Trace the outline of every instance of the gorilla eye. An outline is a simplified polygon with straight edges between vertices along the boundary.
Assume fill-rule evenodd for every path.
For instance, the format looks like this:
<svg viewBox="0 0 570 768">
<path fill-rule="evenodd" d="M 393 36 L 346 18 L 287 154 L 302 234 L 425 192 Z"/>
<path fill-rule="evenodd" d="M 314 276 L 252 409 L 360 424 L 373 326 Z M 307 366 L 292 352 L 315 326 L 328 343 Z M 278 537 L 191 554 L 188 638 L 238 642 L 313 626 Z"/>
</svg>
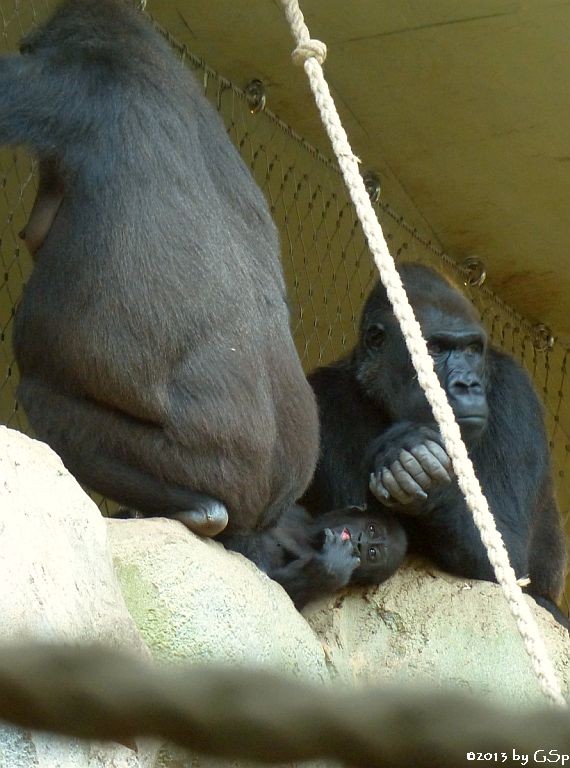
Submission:
<svg viewBox="0 0 570 768">
<path fill-rule="evenodd" d="M 367 347 L 371 349 L 379 348 L 383 343 L 385 336 L 385 327 L 380 323 L 371 324 L 366 330 L 364 337 L 364 342 Z"/>
<path fill-rule="evenodd" d="M 477 355 L 481 355 L 483 350 L 481 344 L 477 342 L 478 343 L 472 343 L 467 346 L 465 351 L 469 354 Z"/>
<path fill-rule="evenodd" d="M 441 354 L 444 350 L 443 346 L 439 342 L 435 341 L 427 341 L 428 352 L 432 355 L 436 355 Z"/>
<path fill-rule="evenodd" d="M 376 531 L 375 525 L 371 523 L 369 523 L 367 527 L 367 531 L 372 535 L 375 535 Z"/>
<path fill-rule="evenodd" d="M 377 548 L 374 546 L 372 546 L 368 548 L 368 558 L 371 560 L 375 560 L 377 556 Z"/>
</svg>

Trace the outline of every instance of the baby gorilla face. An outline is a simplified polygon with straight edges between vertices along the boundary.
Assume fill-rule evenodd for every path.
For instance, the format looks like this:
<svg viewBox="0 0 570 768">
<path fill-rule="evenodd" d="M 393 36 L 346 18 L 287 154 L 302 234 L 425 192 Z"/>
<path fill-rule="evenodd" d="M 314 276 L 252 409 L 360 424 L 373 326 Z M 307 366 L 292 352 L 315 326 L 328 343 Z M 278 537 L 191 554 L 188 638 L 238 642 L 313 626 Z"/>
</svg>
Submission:
<svg viewBox="0 0 570 768">
<path fill-rule="evenodd" d="M 387 541 L 385 528 L 382 524 L 372 520 L 366 521 L 358 521 L 358 524 L 351 524 L 344 527 L 340 534 L 341 541 L 350 539 L 353 543 L 355 552 L 359 555 L 361 562 L 375 563 L 381 556 L 381 548 L 386 547 Z"/>
<path fill-rule="evenodd" d="M 359 584 L 380 583 L 386 580 L 399 566 L 405 557 L 407 546 L 407 540 L 404 530 L 396 518 L 388 513 L 381 516 L 373 516 L 364 513 L 358 508 L 351 508 L 343 526 L 336 526 L 331 530 L 343 540 L 351 539 L 355 551 L 360 559 L 360 565 L 355 569 L 350 583 Z"/>
</svg>

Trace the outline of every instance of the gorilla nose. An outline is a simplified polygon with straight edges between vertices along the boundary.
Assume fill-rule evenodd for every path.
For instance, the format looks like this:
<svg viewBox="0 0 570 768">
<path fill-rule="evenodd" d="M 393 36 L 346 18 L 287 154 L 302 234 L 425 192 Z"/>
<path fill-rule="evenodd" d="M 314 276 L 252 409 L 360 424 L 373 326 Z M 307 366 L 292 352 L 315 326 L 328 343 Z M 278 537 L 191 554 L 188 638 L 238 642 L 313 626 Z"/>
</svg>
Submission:
<svg viewBox="0 0 570 768">
<path fill-rule="evenodd" d="M 479 378 L 473 374 L 464 374 L 460 376 L 450 376 L 450 380 L 448 382 L 448 394 L 453 397 L 478 396 L 483 395 L 483 389 Z"/>
<path fill-rule="evenodd" d="M 488 406 L 484 389 L 479 376 L 469 371 L 455 371 L 450 374 L 447 381 L 447 394 L 456 416 L 461 421 L 473 422 L 473 427 L 480 422 L 481 428 L 486 421 L 488 414 Z"/>
</svg>

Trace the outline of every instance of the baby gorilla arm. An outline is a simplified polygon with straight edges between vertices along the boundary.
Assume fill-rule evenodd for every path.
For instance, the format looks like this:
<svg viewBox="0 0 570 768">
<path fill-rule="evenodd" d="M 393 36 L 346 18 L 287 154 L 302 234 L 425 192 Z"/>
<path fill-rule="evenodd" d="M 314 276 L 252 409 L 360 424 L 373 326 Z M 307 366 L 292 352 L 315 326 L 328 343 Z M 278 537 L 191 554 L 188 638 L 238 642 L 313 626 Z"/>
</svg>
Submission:
<svg viewBox="0 0 570 768">
<path fill-rule="evenodd" d="M 336 591 L 349 584 L 353 573 L 360 563 L 350 538 L 345 538 L 327 528 L 324 532 L 324 542 L 321 550 L 309 550 L 308 554 L 281 567 L 269 570 L 268 575 L 283 586 L 293 601 L 297 609 L 302 609 L 308 602 Z"/>
</svg>

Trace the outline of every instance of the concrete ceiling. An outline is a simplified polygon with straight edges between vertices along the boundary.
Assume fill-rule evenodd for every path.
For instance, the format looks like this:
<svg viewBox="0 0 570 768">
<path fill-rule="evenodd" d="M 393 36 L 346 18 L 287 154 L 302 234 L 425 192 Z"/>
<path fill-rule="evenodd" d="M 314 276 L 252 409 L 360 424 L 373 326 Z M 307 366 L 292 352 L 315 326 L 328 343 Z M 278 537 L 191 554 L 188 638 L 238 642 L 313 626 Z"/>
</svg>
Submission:
<svg viewBox="0 0 570 768">
<path fill-rule="evenodd" d="M 570 226 L 570 2 L 542 0 L 300 0 L 312 35 L 326 42 L 328 50 L 325 72 L 353 146 L 365 165 L 396 179 L 401 193 L 448 253 L 460 259 L 475 252 L 486 261 L 491 288 L 526 317 L 548 323 L 558 334 L 570 335 L 570 271 L 567 266 Z M 181 41 L 218 71 L 240 85 L 257 76 L 268 85 L 268 106 L 308 140 L 331 154 L 302 71 L 291 65 L 292 40 L 278 0 L 149 0 L 147 9 Z"/>
</svg>

